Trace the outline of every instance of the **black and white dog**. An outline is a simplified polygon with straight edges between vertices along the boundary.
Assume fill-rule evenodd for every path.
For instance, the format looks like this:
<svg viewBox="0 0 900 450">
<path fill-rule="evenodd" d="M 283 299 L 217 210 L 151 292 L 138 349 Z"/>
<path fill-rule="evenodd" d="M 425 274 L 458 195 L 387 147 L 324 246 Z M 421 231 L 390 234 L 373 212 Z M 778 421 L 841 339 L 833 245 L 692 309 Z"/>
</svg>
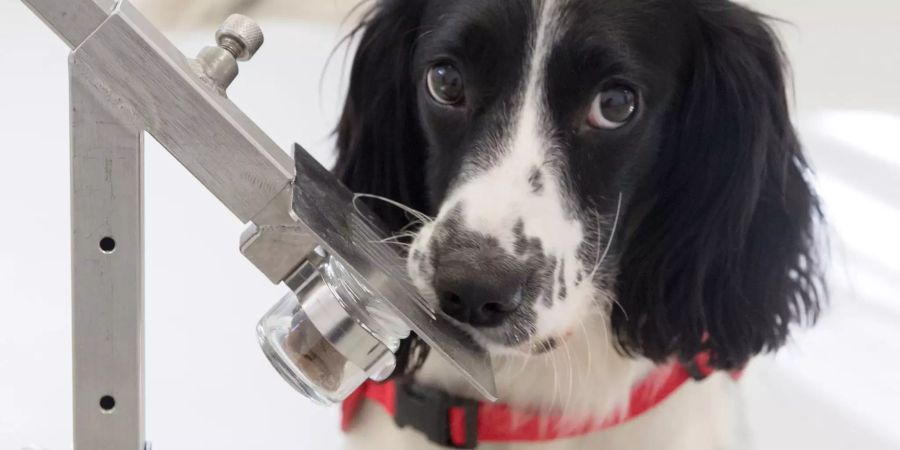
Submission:
<svg viewBox="0 0 900 450">
<path fill-rule="evenodd" d="M 808 169 L 789 117 L 781 49 L 763 16 L 728 0 L 379 0 L 362 24 L 345 107 L 339 126 L 337 173 L 353 191 L 384 196 L 427 214 L 408 248 L 408 271 L 423 294 L 491 350 L 502 402 L 516 410 L 553 413 L 577 423 L 587 417 L 607 417 L 628 403 L 633 387 L 659 366 L 707 354 L 714 369 L 731 370 L 743 367 L 752 356 L 781 347 L 794 324 L 814 321 L 822 298 L 814 238 L 819 206 L 807 180 Z M 689 382 L 647 413 L 605 431 L 529 444 L 541 448 L 664 449 L 722 449 L 739 447 L 734 380 L 720 372 L 700 382 Z M 352 448 L 420 449 L 435 445 L 413 430 L 399 428 L 371 401 L 363 407 L 348 439 Z M 438 356 L 417 365 L 412 357 L 401 371 L 415 382 L 464 397 L 478 397 Z M 372 207 L 397 232 L 408 230 L 409 216 L 385 203 Z M 509 448 L 510 443 L 485 443 L 483 447 Z"/>
</svg>

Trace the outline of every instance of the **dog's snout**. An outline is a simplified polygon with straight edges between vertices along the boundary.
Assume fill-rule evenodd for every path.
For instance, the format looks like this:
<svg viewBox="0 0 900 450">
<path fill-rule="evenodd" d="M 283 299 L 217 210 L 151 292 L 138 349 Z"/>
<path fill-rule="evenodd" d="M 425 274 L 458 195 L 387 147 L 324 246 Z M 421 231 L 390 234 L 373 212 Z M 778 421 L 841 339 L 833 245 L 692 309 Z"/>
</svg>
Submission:
<svg viewBox="0 0 900 450">
<path fill-rule="evenodd" d="M 454 319 L 478 327 L 490 327 L 499 325 L 522 304 L 522 287 L 524 278 L 506 268 L 501 268 L 502 264 L 494 264 L 489 260 L 472 260 L 472 258 L 455 258 L 441 264 L 436 268 L 434 284 L 441 310 Z"/>
</svg>

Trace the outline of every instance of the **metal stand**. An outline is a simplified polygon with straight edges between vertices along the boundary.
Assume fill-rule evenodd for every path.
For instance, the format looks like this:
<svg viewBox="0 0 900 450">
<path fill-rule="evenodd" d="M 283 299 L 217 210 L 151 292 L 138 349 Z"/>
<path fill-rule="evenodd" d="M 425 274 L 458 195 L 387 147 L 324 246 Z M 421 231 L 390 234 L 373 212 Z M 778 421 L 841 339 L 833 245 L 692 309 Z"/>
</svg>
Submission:
<svg viewBox="0 0 900 450">
<path fill-rule="evenodd" d="M 427 313 L 414 289 L 395 268 L 403 265 L 390 260 L 399 256 L 373 244 L 381 237 L 352 203 L 352 194 L 302 149 L 296 149 L 296 162 L 285 153 L 223 94 L 238 72 L 237 61 L 248 60 L 262 43 L 262 33 L 250 19 L 231 16 L 216 35 L 218 45 L 204 48 L 196 59 L 188 60 L 126 0 L 22 0 L 73 49 L 69 61 L 71 122 L 72 212 L 72 282 L 75 450 L 136 450 L 145 448 L 144 424 L 143 133 L 147 131 L 236 216 L 250 227 L 241 238 L 240 251 L 273 282 L 290 285 L 296 270 L 318 246 L 344 261 L 356 279 L 365 281 L 394 307 L 394 311 L 439 354 L 455 365 L 490 400 L 496 396 L 488 354 L 444 320 Z"/>
<path fill-rule="evenodd" d="M 102 106 L 80 78 L 71 77 L 72 122 L 72 306 L 73 318 L 74 424 L 76 449 L 102 448 L 142 448 L 144 440 L 143 250 L 143 130 L 123 121 Z"/>
<path fill-rule="evenodd" d="M 143 131 L 150 133 L 244 223 L 253 221 L 255 230 L 294 222 L 290 215 L 293 161 L 221 93 L 236 73 L 236 64 L 223 51 L 235 49 L 233 40 L 219 50 L 205 49 L 207 60 L 189 61 L 128 3 L 109 0 L 25 0 L 28 5 L 73 49 L 70 60 L 72 203 L 72 264 L 74 415 L 74 445 L 77 450 L 120 450 L 144 448 L 143 199 Z M 271 245 L 277 235 L 250 233 L 245 238 L 253 241 L 242 246 L 252 261 L 273 281 L 280 282 L 310 249 L 295 245 Z"/>
</svg>

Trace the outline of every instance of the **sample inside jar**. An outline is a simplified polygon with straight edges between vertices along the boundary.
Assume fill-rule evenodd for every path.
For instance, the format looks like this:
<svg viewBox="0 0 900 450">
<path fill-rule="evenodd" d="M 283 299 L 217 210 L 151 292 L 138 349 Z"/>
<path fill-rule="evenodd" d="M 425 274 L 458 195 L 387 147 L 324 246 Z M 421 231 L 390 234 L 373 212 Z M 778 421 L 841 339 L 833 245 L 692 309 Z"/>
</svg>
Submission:
<svg viewBox="0 0 900 450">
<path fill-rule="evenodd" d="M 331 392 L 337 391 L 340 386 L 346 360 L 322 335 L 311 323 L 298 320 L 299 316 L 295 313 L 291 328 L 284 340 L 285 353 L 290 357 L 294 364 L 314 383 L 321 388 Z"/>
</svg>

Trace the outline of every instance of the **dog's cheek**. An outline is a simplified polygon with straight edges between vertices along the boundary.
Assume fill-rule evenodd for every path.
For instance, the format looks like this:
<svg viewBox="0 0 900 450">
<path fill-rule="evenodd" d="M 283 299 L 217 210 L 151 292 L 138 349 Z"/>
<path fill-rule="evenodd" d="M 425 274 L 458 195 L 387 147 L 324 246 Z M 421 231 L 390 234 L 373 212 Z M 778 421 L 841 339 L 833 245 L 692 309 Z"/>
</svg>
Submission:
<svg viewBox="0 0 900 450">
<path fill-rule="evenodd" d="M 540 301 L 534 304 L 537 335 L 541 337 L 562 337 L 578 331 L 582 324 L 595 314 L 600 314 L 604 309 L 599 299 L 606 298 L 598 289 L 596 285 L 586 279 L 585 268 L 571 260 L 569 262 L 577 268 L 558 281 L 554 290 L 556 294 L 555 300 L 551 303 Z M 565 283 L 565 297 L 559 297 L 560 283 Z"/>
<path fill-rule="evenodd" d="M 565 334 L 574 326 L 577 320 L 576 315 L 576 311 L 572 306 L 571 302 L 563 303 L 556 302 L 549 307 L 542 302 L 535 304 L 535 320 L 536 336 L 541 339 L 550 338 L 555 338 Z"/>
</svg>

